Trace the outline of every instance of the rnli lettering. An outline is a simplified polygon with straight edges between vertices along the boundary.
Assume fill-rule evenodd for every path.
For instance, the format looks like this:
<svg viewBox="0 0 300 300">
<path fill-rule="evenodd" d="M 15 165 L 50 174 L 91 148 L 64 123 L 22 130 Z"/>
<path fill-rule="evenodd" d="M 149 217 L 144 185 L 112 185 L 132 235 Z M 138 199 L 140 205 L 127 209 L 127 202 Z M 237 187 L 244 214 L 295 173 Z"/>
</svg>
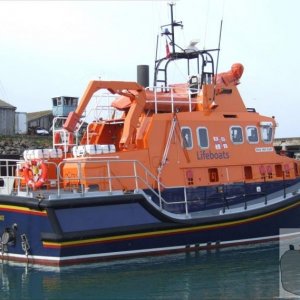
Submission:
<svg viewBox="0 0 300 300">
<path fill-rule="evenodd" d="M 0 215 L 0 221 L 4 221 L 5 220 L 5 216 L 4 215 Z"/>
<path fill-rule="evenodd" d="M 229 159 L 229 153 L 224 151 L 220 152 L 212 152 L 210 151 L 208 152 L 204 150 L 202 151 L 197 151 L 197 159 L 200 160 L 220 159 Z"/>
</svg>

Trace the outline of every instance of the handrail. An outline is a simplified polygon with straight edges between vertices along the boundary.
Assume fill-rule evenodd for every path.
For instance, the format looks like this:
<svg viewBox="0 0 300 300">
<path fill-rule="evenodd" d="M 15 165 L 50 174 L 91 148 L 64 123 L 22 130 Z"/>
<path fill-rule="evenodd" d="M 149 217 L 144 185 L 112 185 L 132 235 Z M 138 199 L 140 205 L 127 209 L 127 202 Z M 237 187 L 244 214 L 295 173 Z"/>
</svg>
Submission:
<svg viewBox="0 0 300 300">
<path fill-rule="evenodd" d="M 63 161 L 58 164 L 50 161 L 45 161 L 46 164 L 51 165 L 56 172 L 56 178 L 49 179 L 51 188 L 51 180 L 55 181 L 56 190 L 48 190 L 47 193 L 57 193 L 58 199 L 62 194 L 63 182 L 72 181 L 78 181 L 78 186 L 83 196 L 88 192 L 85 190 L 84 181 L 91 182 L 94 180 L 101 184 L 101 182 L 108 185 L 105 191 L 111 194 L 114 190 L 114 182 L 120 185 L 124 184 L 125 180 L 129 180 L 130 184 L 130 191 L 132 187 L 134 193 L 147 189 L 157 198 L 159 209 L 164 210 L 174 204 L 183 204 L 185 207 L 185 213 L 188 217 L 189 212 L 189 208 L 188 204 L 190 200 L 187 192 L 190 187 L 182 186 L 174 186 L 170 187 L 165 185 L 160 181 L 160 177 L 155 175 L 143 164 L 137 160 L 119 160 L 112 157 L 100 158 L 86 159 L 82 161 L 71 159 Z M 25 186 L 28 196 L 30 190 L 27 185 L 21 185 L 21 178 L 18 171 L 25 162 L 24 160 L 16 160 L 0 159 L 0 177 L 6 186 L 8 192 L 12 181 L 15 188 L 19 193 Z M 82 165 L 83 164 L 96 164 L 104 166 L 103 176 L 84 176 Z M 182 200 L 169 202 L 162 197 L 162 192 L 170 188 L 181 188 L 183 192 Z M 68 163 L 76 165 L 77 170 L 77 174 L 74 174 L 70 177 L 63 176 L 63 167 Z M 119 165 L 123 163 L 128 164 L 133 168 L 126 166 L 124 173 L 120 175 L 114 175 L 113 171 L 117 164 Z M 224 202 L 224 211 L 228 208 L 226 187 L 221 192 Z M 247 209 L 247 194 L 245 189 L 244 194 L 244 199 L 245 209 Z M 265 204 L 267 204 L 267 194 L 263 191 L 256 194 L 265 195 L 266 199 Z M 282 178 L 284 181 L 288 179 L 283 171 Z M 286 197 L 286 186 L 284 186 L 284 197 Z M 219 186 L 227 186 L 220 183 Z M 247 183 L 244 180 L 244 185 Z M 266 182 L 267 178 L 263 180 Z"/>
<path fill-rule="evenodd" d="M 149 170 L 139 161 L 135 160 L 110 160 L 112 159 L 104 160 L 96 160 L 94 159 L 90 161 L 85 161 L 85 163 L 106 163 L 106 176 L 88 177 L 81 177 L 79 173 L 77 177 L 71 179 L 82 181 L 90 179 L 108 180 L 109 185 L 108 192 L 113 192 L 112 184 L 112 180 L 132 179 L 136 191 L 140 190 L 140 185 L 144 185 L 158 198 L 159 204 L 160 209 L 165 209 L 162 207 L 177 204 L 185 204 L 185 212 L 187 216 L 189 213 L 188 202 L 188 198 L 187 193 L 188 187 L 184 186 L 169 187 L 165 185 L 160 181 L 160 176 L 157 177 Z M 182 188 L 184 193 L 183 201 L 177 201 L 167 202 L 162 196 L 162 190 L 166 190 L 170 188 Z M 133 167 L 133 171 L 131 174 L 114 176 L 111 171 L 112 165 L 116 163 L 131 163 Z M 228 206 L 226 193 L 223 192 L 224 208 Z M 81 162 L 77 162 L 79 171 L 82 170 L 80 166 Z M 157 186 L 157 190 L 151 186 L 155 182 Z M 137 169 L 140 168 L 145 176 L 141 176 L 141 172 Z M 247 201 L 245 198 L 245 207 L 247 207 Z M 283 180 L 287 179 L 284 175 L 283 171 Z M 68 178 L 61 178 L 62 180 L 66 180 Z M 226 186 L 223 184 L 218 184 L 221 186 Z M 265 193 L 258 193 L 262 195 Z M 256 180 L 260 178 L 254 179 Z"/>
<path fill-rule="evenodd" d="M 12 190 L 14 186 L 14 180 L 19 178 L 16 173 L 16 171 L 17 165 L 20 160 L 10 159 L 0 159 L 0 177 L 1 183 L 3 183 L 0 188 L 5 190 L 6 188 L 5 194 L 9 194 Z"/>
<path fill-rule="evenodd" d="M 105 160 L 98 159 L 94 159 L 83 162 L 70 160 L 65 162 L 60 162 L 57 168 L 59 176 L 58 181 L 76 181 L 80 182 L 88 180 L 98 180 L 99 182 L 102 180 L 108 182 L 108 187 L 107 192 L 112 193 L 113 189 L 112 182 L 127 179 L 133 180 L 133 185 L 136 191 L 140 190 L 140 186 L 143 185 L 148 189 L 158 198 L 160 210 L 164 208 L 162 207 L 177 204 L 185 204 L 186 210 L 186 214 L 188 214 L 187 198 L 185 197 L 183 201 L 178 201 L 168 202 L 163 198 L 161 194 L 161 190 L 164 189 L 164 190 L 169 188 L 160 182 L 158 177 L 157 177 L 140 162 L 136 160 L 113 160 L 109 159 Z M 105 176 L 82 176 L 81 171 L 81 163 L 95 164 L 100 163 L 106 166 L 106 172 Z M 116 176 L 112 174 L 112 165 L 118 163 L 116 164 L 127 163 L 132 163 L 132 173 L 124 175 L 118 175 Z M 77 165 L 77 177 L 74 176 L 70 177 L 63 177 L 61 171 L 64 165 L 70 163 Z M 60 187 L 58 184 L 58 196 L 62 195 L 61 194 Z M 157 186 L 157 190 L 151 186 L 156 182 Z M 81 193 L 84 194 L 85 192 L 84 188 L 81 187 Z M 141 176 L 141 173 L 143 173 L 144 176 Z M 138 170 L 140 168 L 142 172 Z"/>
<path fill-rule="evenodd" d="M 171 104 L 171 107 L 170 112 L 174 113 L 175 111 L 175 106 L 178 105 L 184 104 L 188 104 L 189 112 L 192 112 L 192 105 L 198 103 L 197 100 L 193 100 L 192 93 L 193 95 L 194 91 L 193 93 L 187 84 L 186 89 L 187 92 L 179 92 L 175 91 L 177 87 L 168 86 L 167 89 L 170 95 L 170 100 L 166 100 L 158 99 L 158 92 L 162 91 L 161 90 L 161 87 L 148 87 L 144 90 L 148 91 L 152 91 L 154 96 L 153 100 L 146 99 L 146 103 L 154 103 L 154 111 L 156 115 L 158 112 L 158 104 Z M 176 99 L 176 96 L 181 97 L 187 97 L 188 101 L 184 100 Z"/>
<path fill-rule="evenodd" d="M 52 142 L 53 148 L 61 148 L 65 157 L 70 147 L 74 146 L 78 144 L 78 134 L 77 134 L 79 129 L 75 131 L 72 135 L 73 135 L 72 140 L 75 136 L 75 143 L 74 140 L 71 144 L 71 139 L 70 137 L 71 133 L 62 128 L 62 124 L 64 123 L 67 118 L 65 117 L 56 117 L 53 119 L 52 126 Z M 59 139 L 58 141 L 55 139 Z"/>
</svg>

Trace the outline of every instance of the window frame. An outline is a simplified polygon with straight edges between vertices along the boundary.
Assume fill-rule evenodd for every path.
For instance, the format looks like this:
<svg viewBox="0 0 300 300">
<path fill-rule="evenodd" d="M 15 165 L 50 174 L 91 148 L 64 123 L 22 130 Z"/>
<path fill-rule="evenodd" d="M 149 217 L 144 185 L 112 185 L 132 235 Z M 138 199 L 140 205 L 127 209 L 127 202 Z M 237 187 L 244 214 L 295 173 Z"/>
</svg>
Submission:
<svg viewBox="0 0 300 300">
<path fill-rule="evenodd" d="M 261 125 L 260 127 L 260 131 L 261 139 L 264 144 L 272 144 L 274 137 L 274 127 L 272 123 L 271 123 L 267 125 Z M 263 133 L 266 128 L 271 129 L 272 131 L 272 132 L 271 136 L 269 140 L 265 140 L 264 138 L 264 134 Z"/>
<path fill-rule="evenodd" d="M 232 143 L 237 145 L 238 144 L 243 144 L 244 142 L 243 130 L 242 126 L 236 125 L 232 125 L 234 126 L 230 126 L 229 129 L 230 139 Z M 240 141 L 234 141 L 233 139 L 232 130 L 233 128 L 237 128 L 240 129 L 242 140 Z"/>
<path fill-rule="evenodd" d="M 258 128 L 254 125 L 249 125 L 245 127 L 246 138 L 248 143 L 251 144 L 258 144 L 260 139 L 259 136 L 259 132 Z M 257 140 L 255 141 L 250 141 L 249 138 L 250 136 L 248 134 L 248 129 L 252 129 L 250 128 L 255 128 L 257 136 Z"/>
<path fill-rule="evenodd" d="M 197 139 L 198 145 L 201 149 L 208 149 L 209 147 L 209 140 L 208 131 L 207 127 L 201 126 L 200 126 L 196 128 Z M 202 146 L 200 142 L 199 130 L 201 129 L 205 129 L 206 133 L 207 142 L 207 146 Z"/>
<path fill-rule="evenodd" d="M 183 148 L 184 149 L 189 150 L 193 149 L 193 136 L 191 128 L 187 126 L 183 126 L 180 128 L 181 132 L 181 144 Z M 183 131 L 184 129 L 188 129 L 190 134 L 191 142 L 191 146 L 185 146 L 184 143 Z"/>
</svg>

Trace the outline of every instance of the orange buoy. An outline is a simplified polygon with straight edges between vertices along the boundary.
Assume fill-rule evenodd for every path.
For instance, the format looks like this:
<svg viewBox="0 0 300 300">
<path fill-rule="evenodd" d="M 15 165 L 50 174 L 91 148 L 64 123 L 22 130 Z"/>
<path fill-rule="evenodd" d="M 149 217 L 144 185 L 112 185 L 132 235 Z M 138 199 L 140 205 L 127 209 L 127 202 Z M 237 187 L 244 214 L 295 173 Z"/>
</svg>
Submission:
<svg viewBox="0 0 300 300">
<path fill-rule="evenodd" d="M 34 190 L 41 187 L 46 181 L 47 179 L 47 174 L 48 172 L 46 164 L 41 160 L 38 161 L 34 160 L 30 163 L 26 164 L 24 168 L 23 169 L 23 174 L 25 181 L 28 186 L 33 188 Z"/>
</svg>

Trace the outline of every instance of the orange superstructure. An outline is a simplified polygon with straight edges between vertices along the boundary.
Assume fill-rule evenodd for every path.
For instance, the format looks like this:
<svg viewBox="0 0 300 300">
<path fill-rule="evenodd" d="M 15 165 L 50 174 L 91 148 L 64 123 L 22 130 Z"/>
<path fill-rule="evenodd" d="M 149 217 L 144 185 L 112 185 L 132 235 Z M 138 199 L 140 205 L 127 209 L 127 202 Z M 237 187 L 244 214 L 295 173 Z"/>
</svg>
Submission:
<svg viewBox="0 0 300 300">
<path fill-rule="evenodd" d="M 110 145 L 115 151 L 103 154 L 99 151 L 88 151 L 76 160 L 81 162 L 80 166 L 84 179 L 81 183 L 86 187 L 98 185 L 99 190 L 103 187 L 104 179 L 98 181 L 94 178 L 107 176 L 108 172 L 106 163 L 97 162 L 91 163 L 91 159 L 103 156 L 107 159 L 118 156 L 118 160 L 137 160 L 154 175 L 152 185 L 159 179 L 161 184 L 167 187 L 178 186 L 200 186 L 226 184 L 244 181 L 250 182 L 282 180 L 284 174 L 291 179 L 297 177 L 299 173 L 299 163 L 289 158 L 275 154 L 273 146 L 273 139 L 276 123 L 274 119 L 260 115 L 252 109 L 246 109 L 237 88 L 235 80 L 226 84 L 204 83 L 197 95 L 191 93 L 187 84 L 180 95 L 170 86 L 168 91 L 164 92 L 153 90 L 147 90 L 136 83 L 93 81 L 88 87 L 75 115 L 71 114 L 65 125 L 65 129 L 70 130 L 74 127 L 73 120 L 77 121 L 81 113 L 95 91 L 99 89 L 105 89 L 120 95 L 112 102 L 112 106 L 125 112 L 122 118 L 97 121 L 89 124 L 88 129 L 82 138 L 81 147 L 87 147 L 91 149 L 103 145 Z M 77 177 L 78 171 L 78 164 L 70 163 L 70 158 L 65 160 L 63 171 L 64 177 Z M 127 178 L 114 181 L 111 189 L 134 189 L 134 182 Z M 110 173 L 122 176 L 122 167 L 125 173 L 130 165 L 113 163 L 110 167 Z"/>
<path fill-rule="evenodd" d="M 215 74 L 212 54 L 213 50 L 198 50 L 177 52 L 173 46 L 173 52 L 161 59 L 157 60 L 155 66 L 154 87 L 146 87 L 134 82 L 94 80 L 89 83 L 76 110 L 71 112 L 61 128 L 54 130 L 54 149 L 61 149 L 63 153 L 59 167 L 59 186 L 68 187 L 73 185 L 80 186 L 84 189 L 111 190 L 133 190 L 138 186 L 143 188 L 152 187 L 158 189 L 180 187 L 200 187 L 238 183 L 273 182 L 289 179 L 293 180 L 299 176 L 299 162 L 288 157 L 276 155 L 273 146 L 273 139 L 277 121 L 273 118 L 262 116 L 253 109 L 247 109 L 237 89 L 244 71 L 243 65 L 235 62 L 228 72 Z M 99 91 L 108 93 L 112 97 L 108 109 L 106 101 L 100 99 L 97 104 L 100 111 L 111 110 L 109 116 L 99 118 L 88 123 L 85 132 L 80 136 L 79 131 L 83 123 L 82 117 L 94 94 Z M 188 82 L 167 84 L 168 65 L 176 60 L 186 60 L 188 64 Z M 190 74 L 189 68 L 190 64 L 195 64 L 199 74 Z M 49 173 L 49 179 L 54 179 L 57 175 L 53 171 Z M 132 177 L 139 177 L 139 185 Z M 138 162 L 139 167 L 132 162 Z M 58 165 L 56 157 L 55 164 Z"/>
</svg>

